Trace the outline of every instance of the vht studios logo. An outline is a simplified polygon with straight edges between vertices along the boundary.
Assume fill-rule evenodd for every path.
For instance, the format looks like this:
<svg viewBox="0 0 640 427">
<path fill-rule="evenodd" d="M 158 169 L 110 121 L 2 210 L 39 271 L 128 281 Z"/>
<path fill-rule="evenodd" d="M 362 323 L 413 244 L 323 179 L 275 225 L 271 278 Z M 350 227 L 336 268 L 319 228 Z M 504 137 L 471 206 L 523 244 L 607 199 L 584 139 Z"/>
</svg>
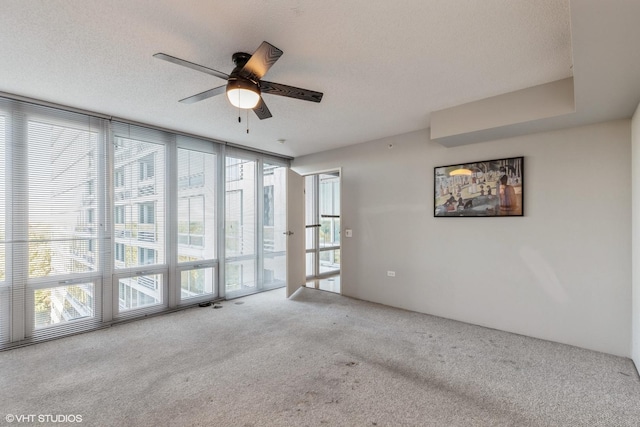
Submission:
<svg viewBox="0 0 640 427">
<path fill-rule="evenodd" d="M 82 423 L 82 415 L 76 415 L 72 414 L 68 415 L 62 414 L 7 414 L 5 417 L 5 421 L 9 423 L 32 423 L 36 422 L 41 423 Z"/>
</svg>

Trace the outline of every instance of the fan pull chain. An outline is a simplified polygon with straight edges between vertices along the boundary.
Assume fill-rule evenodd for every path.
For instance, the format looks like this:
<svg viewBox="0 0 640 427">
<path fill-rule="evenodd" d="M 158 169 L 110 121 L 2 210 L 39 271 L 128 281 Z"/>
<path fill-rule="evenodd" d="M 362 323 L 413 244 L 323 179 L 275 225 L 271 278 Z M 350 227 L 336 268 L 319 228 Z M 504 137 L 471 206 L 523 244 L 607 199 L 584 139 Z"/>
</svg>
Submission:
<svg viewBox="0 0 640 427">
<path fill-rule="evenodd" d="M 247 126 L 246 133 L 249 134 L 249 112 L 248 114 L 249 109 L 247 109 L 246 112 L 247 112 L 246 121 Z"/>
<path fill-rule="evenodd" d="M 241 114 L 240 108 L 238 108 L 238 123 L 241 123 L 241 118 L 240 114 Z"/>
</svg>

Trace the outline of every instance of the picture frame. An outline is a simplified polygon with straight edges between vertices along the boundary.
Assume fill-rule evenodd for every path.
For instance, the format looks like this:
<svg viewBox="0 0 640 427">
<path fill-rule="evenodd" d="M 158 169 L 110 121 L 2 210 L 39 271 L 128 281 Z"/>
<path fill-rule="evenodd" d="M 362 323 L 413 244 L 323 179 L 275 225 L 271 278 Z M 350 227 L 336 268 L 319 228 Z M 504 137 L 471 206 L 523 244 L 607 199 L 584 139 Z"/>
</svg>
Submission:
<svg viewBox="0 0 640 427">
<path fill-rule="evenodd" d="M 491 217 L 524 216 L 524 156 L 472 162 L 434 167 L 434 217 Z"/>
</svg>

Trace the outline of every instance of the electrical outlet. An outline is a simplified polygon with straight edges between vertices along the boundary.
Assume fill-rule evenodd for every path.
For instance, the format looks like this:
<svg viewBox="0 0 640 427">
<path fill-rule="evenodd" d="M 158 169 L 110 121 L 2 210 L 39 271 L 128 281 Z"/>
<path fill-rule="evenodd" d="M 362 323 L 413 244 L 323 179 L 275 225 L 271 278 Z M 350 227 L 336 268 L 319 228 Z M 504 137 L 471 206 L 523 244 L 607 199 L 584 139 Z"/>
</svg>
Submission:
<svg viewBox="0 0 640 427">
<path fill-rule="evenodd" d="M 387 271 L 387 276 L 390 277 L 395 277 L 396 274 L 395 271 Z"/>
</svg>

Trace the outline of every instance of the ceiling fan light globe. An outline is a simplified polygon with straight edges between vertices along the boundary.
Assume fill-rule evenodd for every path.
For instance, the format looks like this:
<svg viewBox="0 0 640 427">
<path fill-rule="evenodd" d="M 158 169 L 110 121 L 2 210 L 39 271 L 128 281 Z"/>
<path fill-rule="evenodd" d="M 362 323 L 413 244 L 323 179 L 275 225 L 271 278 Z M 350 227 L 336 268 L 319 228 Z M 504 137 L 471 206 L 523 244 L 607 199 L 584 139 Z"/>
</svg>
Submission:
<svg viewBox="0 0 640 427">
<path fill-rule="evenodd" d="M 228 82 L 226 90 L 227 97 L 232 105 L 238 108 L 245 109 L 252 109 L 260 102 L 260 89 L 252 82 L 247 81 L 246 79 L 236 78 L 232 77 Z"/>
<path fill-rule="evenodd" d="M 255 107 L 258 103 L 260 99 L 260 95 L 257 93 L 247 89 L 235 88 L 227 91 L 227 96 L 229 100 L 232 105 L 238 108 L 245 109 L 251 109 Z"/>
</svg>

